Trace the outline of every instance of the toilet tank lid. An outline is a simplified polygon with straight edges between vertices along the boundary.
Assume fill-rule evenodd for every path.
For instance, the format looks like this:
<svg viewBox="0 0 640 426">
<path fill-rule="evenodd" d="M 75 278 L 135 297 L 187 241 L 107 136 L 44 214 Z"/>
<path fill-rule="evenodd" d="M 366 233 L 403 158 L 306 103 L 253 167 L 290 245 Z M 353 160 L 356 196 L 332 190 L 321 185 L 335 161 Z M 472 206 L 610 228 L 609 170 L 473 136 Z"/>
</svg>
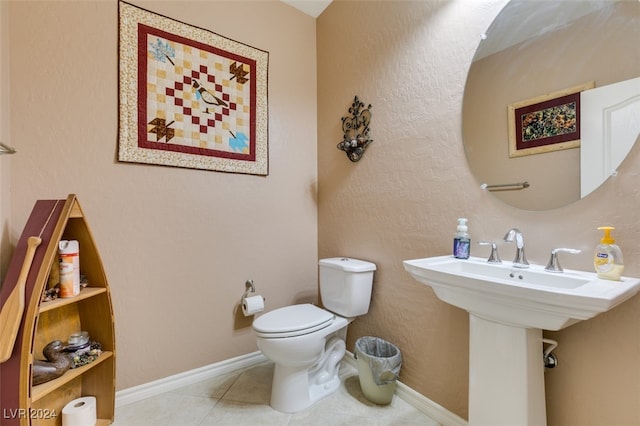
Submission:
<svg viewBox="0 0 640 426">
<path fill-rule="evenodd" d="M 376 265 L 370 262 L 346 257 L 337 257 L 333 258 L 321 259 L 319 262 L 319 265 L 335 269 L 338 269 L 349 272 L 367 272 L 376 270 Z"/>
</svg>

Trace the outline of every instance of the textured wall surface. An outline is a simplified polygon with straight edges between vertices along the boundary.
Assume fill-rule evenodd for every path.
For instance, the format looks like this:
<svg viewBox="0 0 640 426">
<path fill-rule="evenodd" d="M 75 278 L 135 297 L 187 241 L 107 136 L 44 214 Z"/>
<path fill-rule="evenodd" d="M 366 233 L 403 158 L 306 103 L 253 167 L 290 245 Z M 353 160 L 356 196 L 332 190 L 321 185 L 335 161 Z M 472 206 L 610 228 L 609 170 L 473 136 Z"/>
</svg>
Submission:
<svg viewBox="0 0 640 426">
<path fill-rule="evenodd" d="M 248 278 L 254 279 L 257 290 L 266 297 L 269 310 L 316 296 L 317 283 L 316 154 L 316 107 L 315 20 L 280 2 L 216 2 L 182 1 L 135 2 L 140 6 L 270 52 L 269 75 L 269 126 L 270 176 L 264 177 L 115 162 L 117 150 L 118 112 L 117 1 L 87 2 L 41 2 L 10 2 L 8 8 L 10 27 L 10 99 L 11 141 L 20 152 L 11 159 L 11 189 L 9 197 L 11 204 L 11 241 L 15 243 L 36 199 L 65 198 L 68 193 L 76 193 L 95 236 L 113 292 L 118 353 L 117 386 L 122 389 L 257 350 L 250 320 L 236 312 Z"/>
<path fill-rule="evenodd" d="M 8 2 L 0 2 L 0 116 L 0 142 L 11 145 L 9 137 L 8 99 L 8 60 L 9 48 L 7 31 L 8 27 Z M 4 239 L 5 231 L 9 225 L 9 204 L 10 200 L 9 196 L 10 186 L 10 155 L 2 155 L 0 158 L 0 282 L 2 282 L 10 259 L 11 248 L 8 237 Z"/>
<path fill-rule="evenodd" d="M 620 174 L 582 201 L 553 211 L 534 212 L 511 208 L 482 191 L 469 170 L 462 145 L 461 128 L 462 99 L 467 71 L 481 35 L 500 10 L 500 2 L 364 2 L 336 1 L 318 18 L 318 112 L 319 256 L 342 255 L 373 261 L 378 265 L 370 314 L 357 319 L 350 327 L 347 346 L 352 349 L 356 339 L 363 335 L 377 335 L 398 344 L 404 355 L 400 380 L 459 415 L 467 417 L 468 337 L 467 313 L 437 300 L 431 289 L 414 281 L 402 268 L 402 260 L 450 253 L 457 217 L 468 216 L 472 238 L 497 241 L 503 258 L 511 259 L 514 248 L 500 240 L 509 227 L 518 226 L 525 234 L 528 259 L 534 263 L 545 264 L 552 248 L 566 246 L 584 250 L 581 255 L 563 257 L 563 267 L 592 270 L 592 251 L 600 236 L 594 228 L 607 222 L 617 227 L 618 242 L 625 253 L 627 275 L 640 276 L 640 253 L 638 215 L 640 196 L 637 183 L 640 170 L 640 146 L 636 145 L 619 170 Z M 640 413 L 636 408 L 640 399 L 640 297 L 636 297 L 611 312 L 548 336 L 558 340 L 559 367 L 546 373 L 549 425 L 640 425 Z M 372 143 L 361 162 L 353 164 L 335 147 L 342 137 L 340 118 L 345 115 L 355 94 L 372 106 Z M 473 243 L 471 255 L 484 256 L 489 252 Z"/>
<path fill-rule="evenodd" d="M 404 353 L 402 381 L 457 414 L 467 416 L 468 338 L 467 314 L 438 300 L 429 288 L 418 284 L 402 269 L 401 260 L 449 253 L 457 216 L 468 216 L 473 239 L 499 240 L 511 225 L 524 230 L 530 262 L 545 263 L 552 247 L 567 246 L 582 249 L 582 254 L 563 258 L 564 268 L 591 269 L 591 252 L 600 237 L 595 227 L 607 222 L 618 227 L 617 239 L 625 254 L 627 275 L 639 276 L 640 147 L 636 145 L 616 176 L 586 199 L 555 211 L 533 212 L 510 208 L 481 190 L 469 170 L 462 146 L 460 113 L 467 70 L 481 35 L 498 11 L 500 2 L 335 2 L 317 20 L 317 88 L 316 83 L 316 21 L 278 2 L 141 2 L 137 4 L 269 51 L 270 176 L 265 178 L 115 163 L 117 128 L 117 11 L 116 2 L 3 2 L 2 37 L 10 35 L 10 108 L 0 110 L 18 154 L 2 162 L 1 206 L 10 206 L 10 226 L 2 220 L 1 241 L 16 240 L 36 198 L 63 198 L 70 192 L 77 193 L 104 259 L 114 296 L 118 344 L 118 389 L 131 386 L 256 350 L 248 324 L 234 312 L 246 278 L 253 277 L 271 308 L 315 297 L 317 257 L 348 255 L 377 263 L 372 309 L 350 327 L 348 348 L 363 334 L 377 335 L 396 343 Z M 609 313 L 547 336 L 559 340 L 560 366 L 546 374 L 549 425 L 640 425 L 640 297 L 636 297 Z M 374 141 L 361 162 L 352 165 L 335 146 L 342 138 L 340 123 L 355 95 L 373 106 L 372 136 Z M 512 257 L 513 247 L 500 243 L 503 258 Z M 5 171 L 11 169 L 11 187 L 5 188 Z M 472 255 L 485 256 L 485 250 L 473 245 Z"/>
</svg>

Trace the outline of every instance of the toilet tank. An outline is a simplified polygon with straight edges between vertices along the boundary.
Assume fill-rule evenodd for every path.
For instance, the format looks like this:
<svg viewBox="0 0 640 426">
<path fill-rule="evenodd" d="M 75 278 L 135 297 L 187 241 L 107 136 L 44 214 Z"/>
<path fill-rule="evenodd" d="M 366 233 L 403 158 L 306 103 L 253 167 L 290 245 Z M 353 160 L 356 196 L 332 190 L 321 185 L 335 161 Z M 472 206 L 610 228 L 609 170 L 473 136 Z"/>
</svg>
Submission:
<svg viewBox="0 0 640 426">
<path fill-rule="evenodd" d="M 370 262 L 344 257 L 321 259 L 319 263 L 319 286 L 323 305 L 327 310 L 344 317 L 354 317 L 366 314 L 369 309 L 372 289 L 373 277 L 376 265 Z"/>
</svg>

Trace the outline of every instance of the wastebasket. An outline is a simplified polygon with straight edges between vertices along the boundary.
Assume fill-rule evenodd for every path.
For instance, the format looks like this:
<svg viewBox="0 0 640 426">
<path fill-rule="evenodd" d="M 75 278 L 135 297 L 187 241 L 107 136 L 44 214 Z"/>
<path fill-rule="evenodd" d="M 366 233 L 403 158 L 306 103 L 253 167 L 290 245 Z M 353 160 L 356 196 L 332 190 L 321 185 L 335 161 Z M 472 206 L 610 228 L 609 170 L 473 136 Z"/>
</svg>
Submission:
<svg viewBox="0 0 640 426">
<path fill-rule="evenodd" d="M 402 362 L 402 358 L 400 350 L 394 345 L 380 338 L 368 336 L 358 338 L 355 344 L 354 356 L 357 360 L 360 384 L 362 392 L 366 399 L 377 404 L 384 405 L 389 404 L 392 400 L 400 370 Z"/>
</svg>

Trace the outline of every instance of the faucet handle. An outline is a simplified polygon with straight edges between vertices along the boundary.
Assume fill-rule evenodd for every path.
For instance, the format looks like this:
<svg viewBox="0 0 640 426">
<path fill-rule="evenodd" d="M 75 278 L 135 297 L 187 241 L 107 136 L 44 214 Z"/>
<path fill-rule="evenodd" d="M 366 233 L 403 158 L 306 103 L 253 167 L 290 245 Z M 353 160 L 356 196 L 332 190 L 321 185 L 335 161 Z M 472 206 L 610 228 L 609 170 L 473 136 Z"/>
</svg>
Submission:
<svg viewBox="0 0 640 426">
<path fill-rule="evenodd" d="M 558 258 L 557 254 L 561 252 L 565 252 L 573 254 L 577 254 L 581 252 L 581 250 L 568 248 L 556 248 L 551 251 L 551 256 L 549 261 L 545 269 L 546 271 L 553 272 L 563 272 L 563 269 L 560 264 Z"/>
<path fill-rule="evenodd" d="M 484 241 L 478 241 L 478 245 L 490 245 L 491 247 L 491 252 L 489 257 L 487 261 L 489 263 L 502 263 L 498 253 L 497 246 L 494 242 Z"/>
</svg>

